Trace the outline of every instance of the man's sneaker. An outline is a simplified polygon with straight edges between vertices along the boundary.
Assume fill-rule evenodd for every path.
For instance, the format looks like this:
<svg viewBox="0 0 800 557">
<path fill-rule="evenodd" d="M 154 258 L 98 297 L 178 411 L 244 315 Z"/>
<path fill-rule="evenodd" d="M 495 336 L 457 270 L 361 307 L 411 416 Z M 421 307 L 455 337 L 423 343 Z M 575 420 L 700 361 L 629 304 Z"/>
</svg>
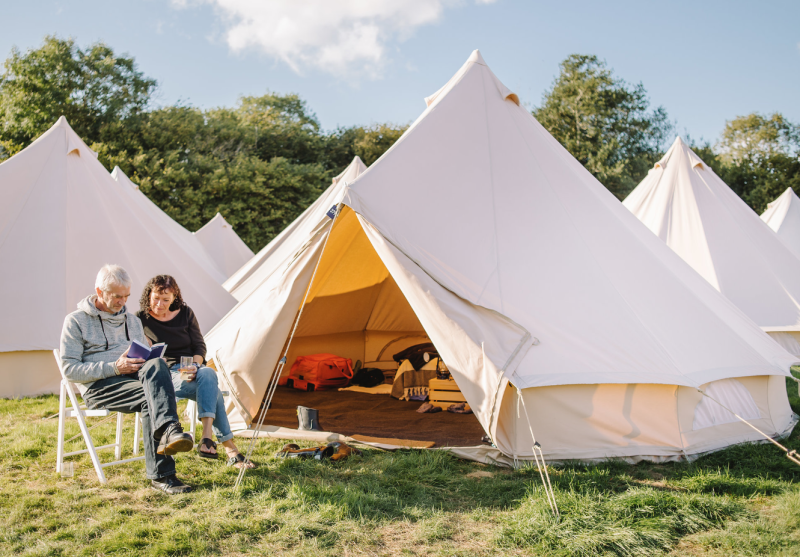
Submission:
<svg viewBox="0 0 800 557">
<path fill-rule="evenodd" d="M 173 422 L 166 427 L 161 437 L 157 450 L 157 454 L 164 455 L 173 455 L 179 452 L 187 452 L 192 450 L 194 446 L 194 441 L 191 435 L 183 432 L 180 422 Z"/>
<path fill-rule="evenodd" d="M 174 475 L 152 480 L 151 484 L 152 488 L 166 493 L 172 495 L 191 492 L 194 489 L 180 480 Z"/>
</svg>

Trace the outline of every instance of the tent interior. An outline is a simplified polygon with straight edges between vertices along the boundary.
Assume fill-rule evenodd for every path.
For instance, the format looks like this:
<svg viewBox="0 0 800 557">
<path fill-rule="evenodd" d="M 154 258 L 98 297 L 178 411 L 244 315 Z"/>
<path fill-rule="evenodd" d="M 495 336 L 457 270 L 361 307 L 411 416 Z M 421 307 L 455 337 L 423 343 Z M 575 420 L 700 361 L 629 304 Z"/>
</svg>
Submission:
<svg viewBox="0 0 800 557">
<path fill-rule="evenodd" d="M 332 228 L 288 351 L 283 376 L 289 375 L 292 364 L 298 356 L 322 353 L 329 353 L 362 362 L 364 367 L 397 370 L 393 355 L 412 345 L 431 342 L 418 318 L 371 244 L 352 210 L 344 206 Z M 443 412 L 428 414 L 416 413 L 422 401 L 400 401 L 388 395 L 332 390 L 307 393 L 286 387 L 277 387 L 265 424 L 293 428 L 297 427 L 296 406 L 301 405 L 318 409 L 323 430 L 351 436 L 355 434 L 435 442 L 437 446 L 478 446 L 485 432 L 474 415 Z"/>
</svg>

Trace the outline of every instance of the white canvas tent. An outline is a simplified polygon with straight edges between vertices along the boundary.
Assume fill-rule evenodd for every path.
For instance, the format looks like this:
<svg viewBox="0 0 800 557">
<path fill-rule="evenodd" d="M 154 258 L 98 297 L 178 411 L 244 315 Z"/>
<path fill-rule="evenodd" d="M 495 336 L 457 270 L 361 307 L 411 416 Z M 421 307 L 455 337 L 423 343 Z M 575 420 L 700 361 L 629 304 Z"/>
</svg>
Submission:
<svg viewBox="0 0 800 557">
<path fill-rule="evenodd" d="M 241 239 L 221 214 L 217 213 L 214 217 L 194 234 L 206 251 L 223 273 L 226 279 L 239 269 L 253 257 L 254 253 Z"/>
<path fill-rule="evenodd" d="M 427 101 L 428 107 L 393 147 L 343 192 L 340 213 L 333 222 L 322 207 L 313 216 L 314 227 L 235 308 L 207 336 L 210 354 L 232 393 L 229 416 L 241 427 L 252 423 L 299 314 L 284 373 L 298 354 L 329 352 L 369 361 L 390 339 L 424 332 L 431 338 L 495 447 L 450 448 L 460 456 L 504 463 L 533 457 L 531 428 L 548 459 L 630 458 L 679 459 L 759 437 L 750 428 L 705 400 L 698 388 L 724 393 L 717 398 L 749 415 L 753 423 L 770 435 L 784 434 L 795 424 L 783 382 L 794 359 L 650 233 L 543 128 L 496 77 L 476 51 L 450 81 Z M 266 427 L 263 434 L 296 437 L 298 432 Z"/>
<path fill-rule="evenodd" d="M 625 200 L 623 204 L 654 233 L 687 262 L 715 288 L 722 293 L 791 353 L 800 355 L 800 265 L 800 261 L 763 221 L 678 137 L 664 156 Z"/>
<path fill-rule="evenodd" d="M 168 235 L 148 223 L 142 210 L 129 199 L 92 152 L 61 117 L 55 125 L 24 150 L 0 165 L 0 301 L 5 315 L 0 322 L 0 397 L 28 396 L 58 391 L 59 377 L 51 351 L 58 348 L 63 321 L 81 299 L 93 293 L 96 274 L 104 263 L 120 263 L 130 274 L 133 281 L 129 312 L 137 309 L 139 296 L 146 281 L 156 274 L 167 273 L 174 275 L 181 286 L 184 297 L 196 312 L 202 329 L 207 331 L 234 306 L 235 300 Z"/>
<path fill-rule="evenodd" d="M 800 258 L 800 199 L 791 188 L 787 188 L 785 192 L 768 205 L 767 210 L 761 215 L 761 219 L 773 230 L 777 233 L 778 237 L 787 245 L 798 258 Z"/>
<path fill-rule="evenodd" d="M 224 283 L 224 287 L 238 300 L 243 300 L 262 283 L 264 279 L 275 271 L 275 266 L 296 250 L 299 245 L 305 242 L 319 223 L 317 217 L 320 213 L 328 210 L 341 199 L 343 188 L 354 180 L 368 168 L 356 155 L 353 160 L 340 174 L 333 178 L 332 183 L 310 207 L 237 271 Z"/>
<path fill-rule="evenodd" d="M 221 284 L 226 280 L 227 276 L 208 252 L 200 240 L 191 232 L 186 229 L 168 215 L 146 196 L 139 188 L 119 167 L 115 167 L 110 175 L 120 184 L 122 193 L 130 200 L 129 207 L 136 207 L 137 215 L 148 226 L 159 231 L 158 234 L 167 235 L 185 252 L 212 277 Z"/>
</svg>

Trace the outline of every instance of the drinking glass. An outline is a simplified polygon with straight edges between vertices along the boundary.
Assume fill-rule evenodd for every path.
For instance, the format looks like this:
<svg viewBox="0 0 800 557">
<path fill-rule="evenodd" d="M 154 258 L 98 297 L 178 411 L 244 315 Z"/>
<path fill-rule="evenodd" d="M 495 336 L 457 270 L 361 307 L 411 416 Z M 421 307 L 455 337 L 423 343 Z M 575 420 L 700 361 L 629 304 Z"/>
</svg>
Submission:
<svg viewBox="0 0 800 557">
<path fill-rule="evenodd" d="M 196 372 L 196 368 L 192 365 L 193 363 L 193 358 L 190 356 L 181 356 L 179 370 L 183 379 L 189 381 L 193 380 Z"/>
</svg>

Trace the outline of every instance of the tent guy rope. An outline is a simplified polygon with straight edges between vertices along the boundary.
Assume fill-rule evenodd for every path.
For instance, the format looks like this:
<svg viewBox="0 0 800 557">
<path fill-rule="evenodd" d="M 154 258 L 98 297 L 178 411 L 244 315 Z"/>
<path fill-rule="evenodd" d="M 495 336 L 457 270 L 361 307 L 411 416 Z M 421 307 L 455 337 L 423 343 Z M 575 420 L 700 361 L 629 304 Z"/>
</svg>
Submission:
<svg viewBox="0 0 800 557">
<path fill-rule="evenodd" d="M 548 502 L 554 515 L 560 519 L 560 514 L 557 505 L 553 489 L 551 484 L 547 467 L 540 445 L 535 438 L 530 420 L 521 391 L 520 387 L 515 387 L 517 392 L 517 411 L 518 419 L 520 416 L 520 402 L 524 411 L 529 430 L 533 443 L 532 448 L 534 457 Z M 541 465 L 539 460 L 541 457 Z"/>
</svg>

